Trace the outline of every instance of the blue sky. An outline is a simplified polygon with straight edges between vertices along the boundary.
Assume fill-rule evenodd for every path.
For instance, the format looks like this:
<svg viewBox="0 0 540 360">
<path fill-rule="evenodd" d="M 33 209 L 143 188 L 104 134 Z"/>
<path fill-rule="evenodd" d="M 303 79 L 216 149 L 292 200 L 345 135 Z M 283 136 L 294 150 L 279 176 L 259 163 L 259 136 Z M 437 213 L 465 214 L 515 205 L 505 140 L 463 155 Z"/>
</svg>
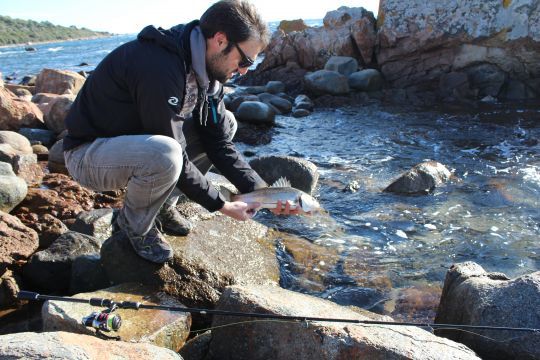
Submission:
<svg viewBox="0 0 540 360">
<path fill-rule="evenodd" d="M 197 18 L 215 1 L 199 0 L 128 0 L 94 0 L 87 2 L 83 2 L 71 0 L 0 0 L 0 15 L 9 16 L 15 18 L 42 21 L 48 20 L 56 25 L 85 27 L 95 30 L 107 31 L 117 33 L 136 33 L 145 26 L 151 24 L 167 28 L 176 24 L 186 22 Z M 339 6 L 362 7 L 377 14 L 379 0 L 338 0 L 338 2 L 317 0 L 251 0 L 259 10 L 265 20 L 270 21 L 301 18 L 306 19 L 321 19 L 328 11 L 337 9 Z"/>
</svg>

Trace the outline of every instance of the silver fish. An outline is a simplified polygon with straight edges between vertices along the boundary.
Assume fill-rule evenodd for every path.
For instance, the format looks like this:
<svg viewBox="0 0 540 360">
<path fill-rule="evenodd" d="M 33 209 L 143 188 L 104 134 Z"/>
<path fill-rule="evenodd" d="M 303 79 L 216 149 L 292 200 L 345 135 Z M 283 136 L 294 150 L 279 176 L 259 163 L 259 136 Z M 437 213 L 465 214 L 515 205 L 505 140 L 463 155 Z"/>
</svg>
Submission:
<svg viewBox="0 0 540 360">
<path fill-rule="evenodd" d="M 254 203 L 256 202 L 261 204 L 261 208 L 274 209 L 277 207 L 277 202 L 281 200 L 283 207 L 287 201 L 291 203 L 291 209 L 296 209 L 299 207 L 305 212 L 317 212 L 321 210 L 320 204 L 310 195 L 298 189 L 292 187 L 289 181 L 282 177 L 269 187 L 256 190 L 249 193 L 232 195 L 232 201 L 242 201 L 248 203 Z"/>
</svg>

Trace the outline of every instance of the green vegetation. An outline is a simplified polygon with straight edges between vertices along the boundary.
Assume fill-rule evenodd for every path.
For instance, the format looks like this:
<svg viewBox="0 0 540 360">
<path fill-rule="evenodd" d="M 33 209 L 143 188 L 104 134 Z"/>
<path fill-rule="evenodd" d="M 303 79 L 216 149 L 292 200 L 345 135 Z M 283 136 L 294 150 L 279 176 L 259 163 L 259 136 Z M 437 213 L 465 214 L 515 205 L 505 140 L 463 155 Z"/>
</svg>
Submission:
<svg viewBox="0 0 540 360">
<path fill-rule="evenodd" d="M 5 16 L 0 16 L 0 45 L 22 44 L 29 43 L 72 39 L 112 35 L 105 32 L 98 32 L 83 28 L 78 28 L 74 26 L 66 27 L 54 25 L 48 21 L 38 22 L 31 20 L 25 20 L 15 19 Z"/>
</svg>

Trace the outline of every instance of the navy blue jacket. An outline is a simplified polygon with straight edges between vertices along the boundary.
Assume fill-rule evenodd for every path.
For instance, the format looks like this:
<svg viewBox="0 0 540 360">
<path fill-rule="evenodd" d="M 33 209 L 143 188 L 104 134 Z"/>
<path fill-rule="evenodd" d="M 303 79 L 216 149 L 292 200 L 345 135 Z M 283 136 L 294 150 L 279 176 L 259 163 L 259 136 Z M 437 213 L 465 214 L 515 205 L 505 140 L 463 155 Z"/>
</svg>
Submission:
<svg viewBox="0 0 540 360">
<path fill-rule="evenodd" d="M 195 21 L 188 24 L 175 26 L 169 30 L 148 26 L 140 32 L 137 39 L 122 45 L 105 57 L 85 82 L 65 120 L 68 133 L 64 140 L 64 150 L 68 150 L 100 137 L 147 134 L 168 136 L 176 139 L 183 147 L 183 170 L 176 186 L 191 199 L 211 211 L 219 210 L 224 205 L 224 198 L 189 160 L 185 151 L 185 140 L 181 128 L 183 120 L 179 115 L 183 103 L 187 73 L 191 65 L 190 32 L 199 22 Z M 244 194 L 266 184 L 245 161 L 228 138 L 224 118 L 223 89 L 209 99 L 200 88 L 192 120 L 208 155 L 215 167 Z M 172 96 L 183 101 L 169 102 Z"/>
</svg>

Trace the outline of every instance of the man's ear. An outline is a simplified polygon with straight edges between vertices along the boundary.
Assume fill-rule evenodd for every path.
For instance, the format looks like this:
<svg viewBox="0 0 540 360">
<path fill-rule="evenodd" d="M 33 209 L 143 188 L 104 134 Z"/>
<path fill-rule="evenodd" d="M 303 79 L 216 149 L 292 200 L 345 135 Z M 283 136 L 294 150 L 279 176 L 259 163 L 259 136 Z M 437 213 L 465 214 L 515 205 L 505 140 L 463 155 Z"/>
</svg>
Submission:
<svg viewBox="0 0 540 360">
<path fill-rule="evenodd" d="M 214 35 L 213 39 L 220 50 L 223 50 L 228 44 L 228 40 L 226 34 L 223 32 L 216 32 Z"/>
</svg>

